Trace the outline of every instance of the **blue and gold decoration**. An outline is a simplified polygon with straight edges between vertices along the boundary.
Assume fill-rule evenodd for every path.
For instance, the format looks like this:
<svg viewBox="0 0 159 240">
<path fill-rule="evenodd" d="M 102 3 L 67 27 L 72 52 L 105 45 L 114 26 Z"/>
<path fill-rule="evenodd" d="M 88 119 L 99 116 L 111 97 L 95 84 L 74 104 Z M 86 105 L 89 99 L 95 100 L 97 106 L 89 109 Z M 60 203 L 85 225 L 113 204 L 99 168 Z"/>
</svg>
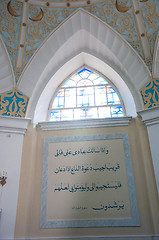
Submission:
<svg viewBox="0 0 159 240">
<path fill-rule="evenodd" d="M 17 59 L 18 55 L 18 51 L 20 43 L 21 24 L 22 18 L 22 9 L 23 3 L 19 1 L 15 0 L 16 1 L 11 1 L 1 0 L 0 3 L 0 31 L 1 37 L 6 46 L 12 65 L 13 70 L 15 73 L 16 69 Z"/>
<path fill-rule="evenodd" d="M 144 20 L 145 28 L 150 50 L 151 56 L 145 58 L 144 52 L 141 41 L 140 33 L 136 21 L 135 12 L 132 5 L 132 1 L 128 0 L 120 0 L 96 1 L 92 4 L 91 1 L 72 0 L 66 1 L 67 0 L 59 1 L 61 6 L 57 7 L 49 3 L 55 2 L 56 5 L 58 1 L 56 1 L 46 2 L 45 6 L 41 4 L 43 1 L 39 1 L 39 4 L 32 4 L 28 2 L 28 11 L 26 23 L 26 32 L 24 46 L 21 46 L 20 42 L 19 42 L 21 34 L 24 2 L 16 0 L 1 0 L 0 7 L 1 14 L 0 15 L 0 30 L 2 38 L 7 48 L 11 60 L 16 82 L 15 84 L 17 84 L 20 77 L 27 64 L 34 54 L 48 37 L 69 17 L 80 8 L 85 10 L 115 29 L 136 51 L 145 62 L 151 72 L 152 68 L 153 54 L 159 26 L 159 21 L 157 21 L 159 15 L 159 11 L 157 2 L 158 0 L 139 1 L 142 16 Z M 20 47 L 23 47 L 23 57 L 21 66 L 17 66 L 17 57 Z M 79 5 L 80 6 L 71 4 L 78 1 Z"/>
<path fill-rule="evenodd" d="M 131 45 L 136 52 L 144 61 L 152 74 L 153 59 L 155 46 L 159 27 L 159 7 L 158 0 L 138 0 L 139 11 L 142 17 L 149 49 L 149 55 L 147 58 L 142 44 L 141 36 L 136 18 L 137 13 L 134 9 L 133 1 L 129 0 L 97 0 L 92 3 L 90 0 L 49 0 L 51 1 L 38 0 L 34 3 L 26 0 L 0 0 L 0 36 L 6 47 L 8 55 L 10 59 L 11 65 L 14 75 L 14 83 L 15 89 L 0 95 L 0 114 L 5 115 L 19 117 L 24 117 L 25 115 L 29 99 L 17 89 L 22 75 L 30 61 L 34 55 L 50 35 L 54 33 L 61 25 L 79 9 L 82 9 L 109 26 L 117 32 L 127 43 Z M 140 91 L 145 108 L 148 108 L 159 105 L 159 79 L 153 79 Z M 24 18 L 26 15 L 25 22 L 23 22 Z"/>
<path fill-rule="evenodd" d="M 145 109 L 157 106 L 159 105 L 159 79 L 152 79 L 140 92 L 141 95 L 143 100 L 144 106 Z"/>
<path fill-rule="evenodd" d="M 146 36 L 147 38 L 150 51 L 150 57 L 144 59 L 151 72 L 152 70 L 152 66 L 154 50 L 156 41 L 159 28 L 159 7 L 157 4 L 158 0 L 150 1 L 151 0 L 147 1 L 143 4 L 143 2 L 141 1 L 139 2 L 142 16 L 145 29 Z"/>
<path fill-rule="evenodd" d="M 16 117 L 25 117 L 27 107 L 29 99 L 27 96 L 26 96 L 21 92 L 15 89 L 12 90 L 7 92 L 0 95 L 0 115 Z"/>
</svg>

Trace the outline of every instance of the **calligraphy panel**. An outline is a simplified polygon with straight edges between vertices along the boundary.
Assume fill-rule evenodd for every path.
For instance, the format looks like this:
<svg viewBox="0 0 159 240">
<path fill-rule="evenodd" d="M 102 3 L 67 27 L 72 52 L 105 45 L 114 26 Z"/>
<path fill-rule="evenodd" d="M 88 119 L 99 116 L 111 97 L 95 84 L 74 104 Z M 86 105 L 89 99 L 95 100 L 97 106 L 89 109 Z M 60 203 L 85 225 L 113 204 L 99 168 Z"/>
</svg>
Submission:
<svg viewBox="0 0 159 240">
<path fill-rule="evenodd" d="M 129 146 L 128 134 L 122 134 L 82 136 L 51 138 L 45 138 L 44 143 L 43 174 L 42 192 L 41 213 L 41 228 L 77 227 L 114 226 L 139 226 L 139 220 L 135 192 Z"/>
</svg>

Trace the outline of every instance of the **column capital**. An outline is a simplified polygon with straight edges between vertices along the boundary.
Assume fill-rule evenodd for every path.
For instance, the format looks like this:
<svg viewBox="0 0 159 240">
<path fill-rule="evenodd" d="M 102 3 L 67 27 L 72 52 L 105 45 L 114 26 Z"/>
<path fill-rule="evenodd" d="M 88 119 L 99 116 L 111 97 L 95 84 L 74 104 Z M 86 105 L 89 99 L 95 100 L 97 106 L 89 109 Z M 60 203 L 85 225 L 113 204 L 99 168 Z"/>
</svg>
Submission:
<svg viewBox="0 0 159 240">
<path fill-rule="evenodd" d="M 154 125 L 155 124 L 159 124 L 159 106 L 155 106 L 157 107 L 154 107 L 144 110 L 138 112 L 138 115 L 142 117 L 142 121 L 144 122 L 146 126 Z"/>
<path fill-rule="evenodd" d="M 28 125 L 31 120 L 31 119 L 22 118 L 14 117 L 4 116 L 0 116 L 0 132 L 9 133 L 20 134 L 25 135 L 25 134 L 27 130 Z"/>
</svg>

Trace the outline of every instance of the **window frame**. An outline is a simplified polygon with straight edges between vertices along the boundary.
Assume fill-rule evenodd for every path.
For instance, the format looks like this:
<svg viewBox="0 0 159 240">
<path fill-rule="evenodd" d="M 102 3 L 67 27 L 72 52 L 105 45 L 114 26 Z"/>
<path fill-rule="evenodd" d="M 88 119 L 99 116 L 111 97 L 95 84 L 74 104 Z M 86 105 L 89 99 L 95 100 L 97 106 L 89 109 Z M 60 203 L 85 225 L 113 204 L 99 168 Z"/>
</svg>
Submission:
<svg viewBox="0 0 159 240">
<path fill-rule="evenodd" d="M 119 104 L 96 105 L 92 106 L 80 107 L 60 108 L 52 108 L 53 102 L 56 96 L 60 89 L 68 89 L 69 87 L 64 88 L 63 86 L 65 82 L 67 82 L 71 77 L 84 69 L 88 69 L 90 71 L 95 73 L 104 79 L 109 83 L 107 84 L 100 85 L 103 86 L 110 85 L 115 91 L 120 101 L 120 106 L 122 107 L 123 111 L 123 116 L 119 117 L 115 117 L 117 118 L 126 117 L 126 111 L 123 99 L 122 98 L 120 93 L 116 87 L 110 79 L 101 73 L 97 70 L 92 68 L 85 65 L 83 65 L 83 66 L 77 69 L 70 74 L 63 80 L 54 93 L 49 104 L 48 109 L 47 117 L 47 121 L 52 122 L 72 121 L 82 120 L 99 119 L 116 118 L 114 117 L 108 117 L 100 118 L 98 113 L 97 112 L 98 117 L 96 118 L 86 118 L 82 119 L 64 120 L 57 120 L 53 121 L 49 120 L 50 116 L 50 111 L 54 109 L 55 110 L 59 110 L 64 109 L 62 110 L 76 109 L 80 109 L 85 108 L 83 109 L 90 108 L 94 108 L 105 107 L 110 106 L 110 107 L 114 106 L 119 106 Z M 75 86 L 71 88 L 79 88 L 82 86 Z M 89 86 L 87 87 L 93 87 L 93 85 Z M 77 98 L 77 94 L 76 92 L 76 96 Z M 97 86 L 99 86 L 98 84 Z"/>
</svg>

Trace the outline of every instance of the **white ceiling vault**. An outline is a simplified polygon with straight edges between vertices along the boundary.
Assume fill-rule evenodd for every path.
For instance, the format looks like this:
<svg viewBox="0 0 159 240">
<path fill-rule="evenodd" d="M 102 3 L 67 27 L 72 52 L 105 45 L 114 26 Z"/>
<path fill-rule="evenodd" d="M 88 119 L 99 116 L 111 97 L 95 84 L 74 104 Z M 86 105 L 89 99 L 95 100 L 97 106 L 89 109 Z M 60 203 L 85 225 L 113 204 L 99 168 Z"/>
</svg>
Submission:
<svg viewBox="0 0 159 240">
<path fill-rule="evenodd" d="M 99 0 L 58 0 L 54 1 L 34 0 L 0 0 L 0 115 L 14 116 L 19 117 L 33 117 L 37 120 L 45 120 L 49 103 L 56 89 L 67 76 L 84 65 L 94 69 L 106 76 L 114 83 L 120 92 L 126 104 L 127 115 L 135 116 L 136 111 L 159 105 L 159 38 L 158 34 L 159 26 L 159 0 L 109 0 L 105 1 Z"/>
</svg>

